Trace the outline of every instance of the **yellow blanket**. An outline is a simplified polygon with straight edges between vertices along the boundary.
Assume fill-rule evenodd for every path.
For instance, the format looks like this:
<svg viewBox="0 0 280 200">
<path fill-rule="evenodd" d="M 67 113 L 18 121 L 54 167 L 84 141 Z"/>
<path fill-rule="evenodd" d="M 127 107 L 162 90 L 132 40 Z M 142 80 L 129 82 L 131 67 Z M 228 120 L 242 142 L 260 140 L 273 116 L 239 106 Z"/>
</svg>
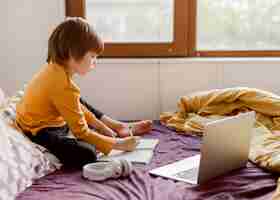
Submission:
<svg viewBox="0 0 280 200">
<path fill-rule="evenodd" d="M 230 88 L 217 90 L 213 90 L 190 94 L 190 95 L 181 97 L 178 103 L 178 111 L 174 113 L 166 112 L 161 114 L 160 119 L 162 123 L 170 127 L 174 128 L 182 134 L 191 134 L 202 135 L 204 124 L 208 122 L 222 118 L 226 116 L 235 115 L 240 112 L 246 112 L 252 110 L 256 111 L 256 123 L 254 128 L 250 151 L 249 159 L 260 167 L 267 169 L 271 171 L 280 173 L 280 96 L 261 90 L 251 88 L 237 87 L 235 88 Z M 278 186 L 275 194 L 272 200 L 280 199 L 280 177 L 278 180 Z"/>
</svg>

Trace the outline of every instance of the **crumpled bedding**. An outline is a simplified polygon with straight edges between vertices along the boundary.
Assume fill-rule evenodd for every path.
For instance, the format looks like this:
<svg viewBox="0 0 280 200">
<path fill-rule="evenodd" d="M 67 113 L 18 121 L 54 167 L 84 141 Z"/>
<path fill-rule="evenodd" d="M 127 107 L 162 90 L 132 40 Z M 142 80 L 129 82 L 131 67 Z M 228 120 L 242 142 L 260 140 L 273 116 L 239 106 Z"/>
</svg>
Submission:
<svg viewBox="0 0 280 200">
<path fill-rule="evenodd" d="M 169 127 L 174 128 L 181 134 L 192 134 L 202 136 L 204 124 L 208 122 L 229 116 L 235 115 L 241 112 L 247 112 L 253 110 L 256 112 L 256 122 L 254 127 L 250 151 L 249 158 L 255 164 L 272 172 L 280 173 L 280 96 L 269 92 L 253 88 L 240 87 L 219 89 L 200 92 L 181 97 L 178 103 L 178 111 L 174 113 L 170 112 L 161 113 L 160 119 L 161 123 Z M 280 179 L 279 177 L 277 189 L 273 197 L 273 200 L 280 199 Z"/>
</svg>

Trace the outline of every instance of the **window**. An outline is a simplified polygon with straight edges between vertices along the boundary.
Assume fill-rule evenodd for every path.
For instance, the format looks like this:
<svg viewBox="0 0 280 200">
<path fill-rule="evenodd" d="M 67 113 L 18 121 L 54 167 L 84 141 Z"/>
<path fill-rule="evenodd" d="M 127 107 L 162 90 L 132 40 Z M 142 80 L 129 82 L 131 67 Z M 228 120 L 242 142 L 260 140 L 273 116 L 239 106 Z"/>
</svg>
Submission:
<svg viewBox="0 0 280 200">
<path fill-rule="evenodd" d="M 280 0 L 272 0 L 268 1 L 260 0 L 66 0 L 66 12 L 67 16 L 79 16 L 87 18 L 101 36 L 105 42 L 105 49 L 104 56 L 109 57 L 176 57 L 199 56 L 280 56 Z"/>
<path fill-rule="evenodd" d="M 173 17 L 174 9 L 173 0 L 101 0 L 87 0 L 86 9 L 86 17 L 95 27 L 98 30 L 105 42 L 112 43 L 156 43 L 173 42 Z"/>
<path fill-rule="evenodd" d="M 272 55 L 280 55 L 280 0 L 271 0 L 267 1 L 261 0 L 197 0 L 197 23 L 196 46 L 197 54 L 208 55 L 242 55 L 247 56 L 254 55 Z"/>
</svg>

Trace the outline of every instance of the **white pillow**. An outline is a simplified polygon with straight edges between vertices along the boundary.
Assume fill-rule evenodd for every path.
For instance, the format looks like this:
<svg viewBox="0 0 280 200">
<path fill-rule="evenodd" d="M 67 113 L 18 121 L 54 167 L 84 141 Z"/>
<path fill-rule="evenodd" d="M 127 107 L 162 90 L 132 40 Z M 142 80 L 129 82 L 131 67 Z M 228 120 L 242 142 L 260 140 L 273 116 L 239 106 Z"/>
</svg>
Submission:
<svg viewBox="0 0 280 200">
<path fill-rule="evenodd" d="M 4 92 L 0 87 L 0 105 L 3 104 L 4 100 L 5 100 L 5 96 Z"/>
<path fill-rule="evenodd" d="M 6 123 L 7 123 L 10 125 L 14 126 L 14 124 L 16 116 L 16 104 L 20 101 L 24 94 L 24 90 L 18 90 L 13 96 L 9 97 L 5 97 L 5 96 L 4 92 L 3 92 L 0 87 L 0 117 L 2 116 Z M 33 146 L 43 153 L 46 158 L 50 161 L 54 168 L 59 169 L 61 168 L 62 164 L 57 157 L 52 154 L 45 148 L 37 144 L 33 143 L 32 144 Z M 1 147 L 0 149 L 1 151 Z"/>
<path fill-rule="evenodd" d="M 3 155 L 9 155 L 10 151 L 11 145 L 9 141 L 9 139 L 6 133 L 5 123 L 1 122 L 0 125 L 0 156 Z"/>
<path fill-rule="evenodd" d="M 0 88 L 0 111 L 5 120 L 9 123 L 11 123 L 15 120 L 16 116 L 16 104 L 20 101 L 24 94 L 24 91 L 22 90 L 17 91 L 16 94 L 10 97 L 5 97 L 4 92 L 2 91 L 1 90 L 1 88 Z M 2 95 L 1 94 L 1 93 L 2 92 Z"/>
<path fill-rule="evenodd" d="M 56 169 L 50 162 L 44 154 L 40 151 L 31 143 L 29 139 L 24 136 L 24 135 L 13 128 L 6 124 L 2 118 L 0 118 L 0 142 L 1 147 L 0 154 L 0 172 L 1 176 L 0 183 L 0 199 L 11 200 L 16 198 L 17 195 L 31 185 L 33 180 L 37 179 L 46 175 L 56 170 Z"/>
</svg>

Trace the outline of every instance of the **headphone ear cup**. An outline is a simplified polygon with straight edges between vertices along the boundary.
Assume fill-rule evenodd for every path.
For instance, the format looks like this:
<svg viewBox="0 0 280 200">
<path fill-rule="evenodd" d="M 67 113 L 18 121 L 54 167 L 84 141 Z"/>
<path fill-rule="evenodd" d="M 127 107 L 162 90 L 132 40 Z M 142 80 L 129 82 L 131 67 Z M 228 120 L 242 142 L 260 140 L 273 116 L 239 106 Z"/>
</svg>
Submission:
<svg viewBox="0 0 280 200">
<path fill-rule="evenodd" d="M 111 161 L 113 169 L 112 170 L 112 178 L 120 178 L 118 177 L 122 176 L 123 172 L 123 166 L 122 166 L 123 164 L 118 160 L 113 160 Z"/>
</svg>

